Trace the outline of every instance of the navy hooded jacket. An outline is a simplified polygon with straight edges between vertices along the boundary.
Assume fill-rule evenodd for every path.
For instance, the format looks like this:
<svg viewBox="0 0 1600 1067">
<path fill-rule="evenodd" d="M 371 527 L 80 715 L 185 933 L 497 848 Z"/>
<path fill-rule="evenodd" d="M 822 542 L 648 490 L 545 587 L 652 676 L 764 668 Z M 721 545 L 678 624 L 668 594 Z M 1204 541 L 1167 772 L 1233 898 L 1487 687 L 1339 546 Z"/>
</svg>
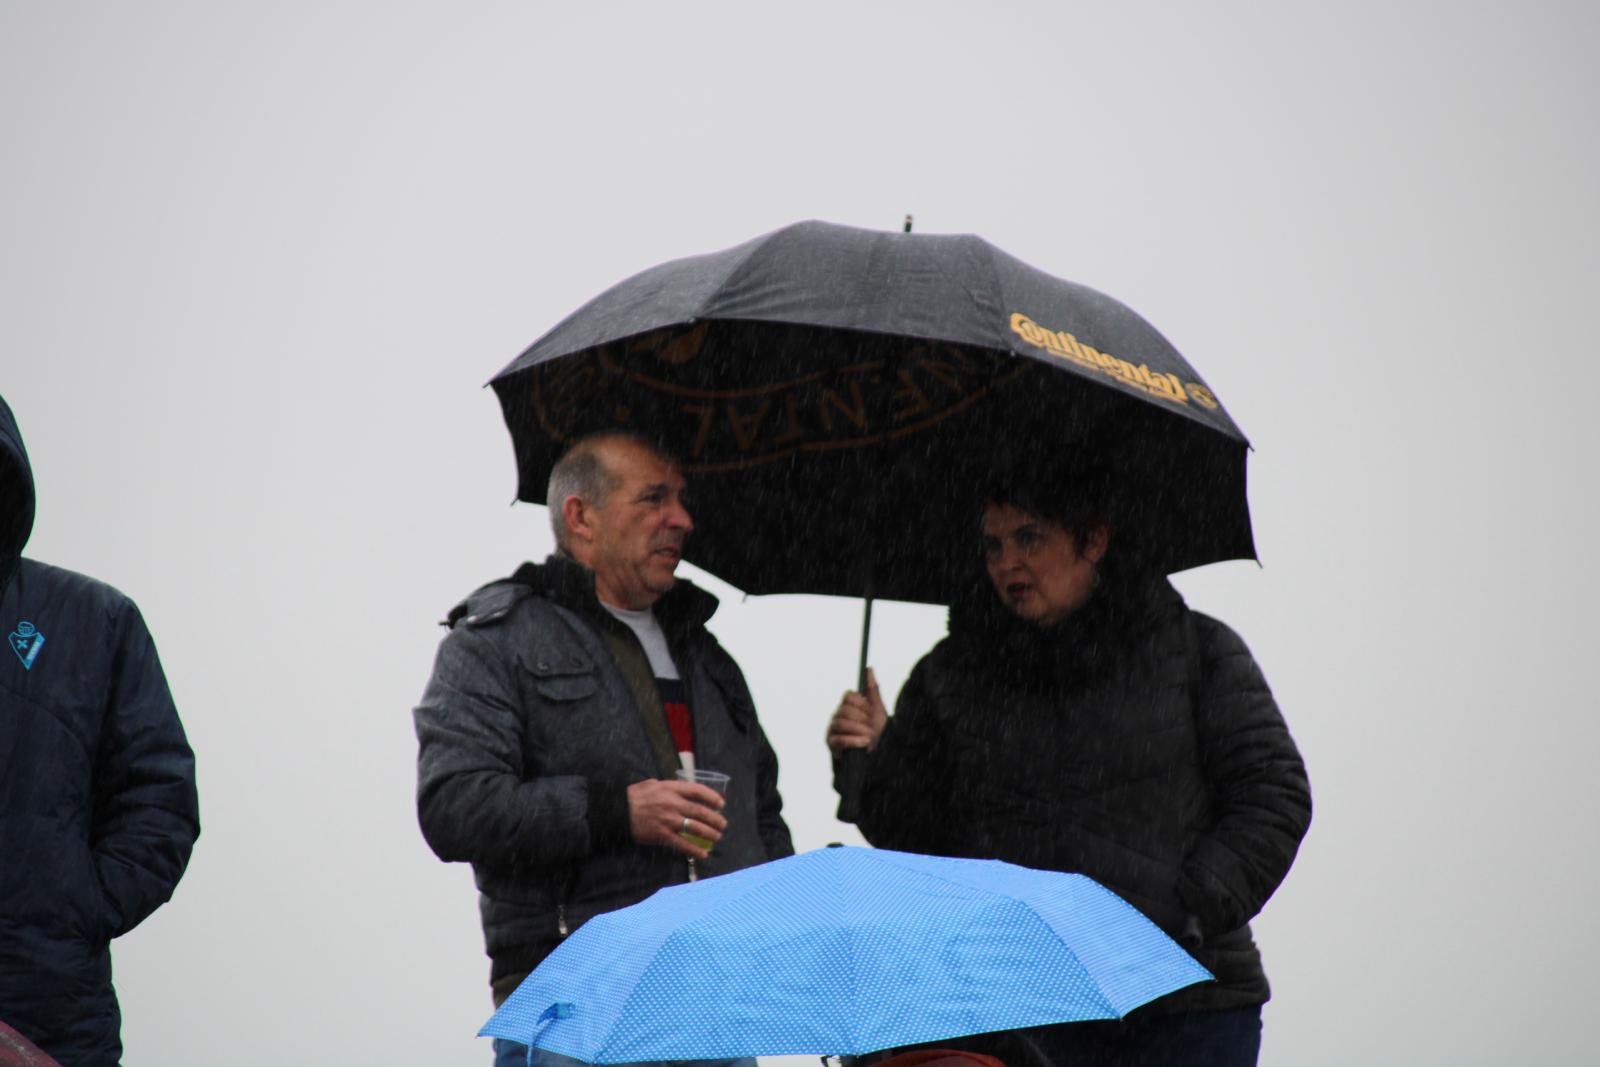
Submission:
<svg viewBox="0 0 1600 1067">
<path fill-rule="evenodd" d="M 20 557 L 34 521 L 34 490 L 31 471 L 12 412 L 0 398 L 0 629 L 7 646 L 0 650 L 0 1018 L 63 1064 L 114 1064 L 120 1060 L 120 1016 L 111 980 L 109 941 L 131 929 L 173 895 L 199 831 L 194 761 L 148 631 L 134 603 L 111 587 L 79 574 Z"/>
</svg>

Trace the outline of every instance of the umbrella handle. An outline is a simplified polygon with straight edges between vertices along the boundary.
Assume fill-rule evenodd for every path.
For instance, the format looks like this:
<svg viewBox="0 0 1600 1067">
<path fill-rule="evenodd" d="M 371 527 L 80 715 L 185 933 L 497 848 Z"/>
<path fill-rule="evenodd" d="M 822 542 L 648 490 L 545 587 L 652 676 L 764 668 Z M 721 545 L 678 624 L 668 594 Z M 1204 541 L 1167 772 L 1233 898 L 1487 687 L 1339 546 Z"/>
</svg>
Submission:
<svg viewBox="0 0 1600 1067">
<path fill-rule="evenodd" d="M 848 749 L 836 755 L 834 763 L 834 787 L 840 798 L 836 816 L 839 821 L 854 823 L 859 816 L 860 794 L 866 771 L 866 752 L 860 749 Z"/>
<path fill-rule="evenodd" d="M 840 798 L 836 818 L 841 821 L 855 823 L 859 813 L 860 796 L 865 777 L 867 753 L 860 749 L 847 749 L 834 756 L 834 787 Z M 865 598 L 858 674 L 858 692 L 865 693 L 867 689 L 868 654 L 872 614 L 873 598 L 869 596 Z"/>
</svg>

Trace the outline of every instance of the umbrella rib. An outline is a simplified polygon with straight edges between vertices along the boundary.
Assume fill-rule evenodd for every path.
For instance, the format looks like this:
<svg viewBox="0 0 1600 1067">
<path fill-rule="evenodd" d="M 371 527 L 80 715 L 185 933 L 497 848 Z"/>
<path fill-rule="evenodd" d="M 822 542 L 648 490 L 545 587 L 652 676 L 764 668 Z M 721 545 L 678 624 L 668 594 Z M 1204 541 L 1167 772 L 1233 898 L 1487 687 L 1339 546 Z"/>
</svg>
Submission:
<svg viewBox="0 0 1600 1067">
<path fill-rule="evenodd" d="M 780 233 L 785 232 L 786 228 L 773 231 L 751 241 L 747 252 L 732 264 L 710 292 L 693 311 L 692 321 L 696 321 L 704 317 L 707 309 L 715 304 L 722 295 L 733 276 L 737 273 L 762 249 Z"/>
<path fill-rule="evenodd" d="M 1001 285 L 1001 275 L 996 260 L 997 248 L 986 241 L 980 241 L 976 242 L 983 252 L 984 261 L 988 268 L 990 275 L 990 290 L 996 294 L 997 299 L 1000 303 L 1000 315 L 1004 315 L 1007 295 Z M 1015 354 L 1008 345 L 1005 351 Z"/>
<path fill-rule="evenodd" d="M 1029 914 L 1031 918 L 1045 928 L 1051 938 L 1061 945 L 1063 949 L 1082 965 L 1087 974 L 1088 970 L 1077 950 L 1051 924 L 1047 922 L 1029 905 Z M 950 878 L 937 871 L 924 868 L 917 868 L 926 876 L 952 886 L 956 886 L 971 892 L 975 887 L 970 883 Z M 1110 1017 L 1119 1018 L 1123 1016 L 1097 986 L 1093 991 L 1111 1013 Z M 989 861 L 1009 866 L 1013 866 L 997 860 Z"/>
<path fill-rule="evenodd" d="M 1090 974 L 1089 969 L 1075 947 L 1069 943 L 1053 925 L 1046 921 L 1030 906 L 1027 913 L 1028 917 L 1048 932 L 1048 936 L 1058 943 L 1066 953 L 1081 966 L 1085 974 Z M 1096 981 L 1090 987 L 1092 994 L 1109 1013 L 1108 1017 L 1121 1018 L 1125 1015 L 1110 1000 Z"/>
<path fill-rule="evenodd" d="M 760 892 L 771 882 L 771 878 L 765 878 L 734 895 L 727 896 L 709 903 L 695 914 L 693 922 L 714 925 L 727 909 L 741 907 L 749 895 Z M 627 994 L 620 1007 L 617 1018 L 626 1018 L 635 1013 L 646 995 L 644 979 L 655 965 L 653 960 L 643 970 L 639 976 L 640 980 Z M 692 936 L 681 927 L 666 932 L 656 947 L 656 957 L 670 945 L 681 944 Z M 737 878 L 759 869 L 759 867 L 722 876 L 726 878 Z M 667 887 L 682 890 L 683 886 Z M 646 904 L 653 898 L 647 898 Z"/>
</svg>

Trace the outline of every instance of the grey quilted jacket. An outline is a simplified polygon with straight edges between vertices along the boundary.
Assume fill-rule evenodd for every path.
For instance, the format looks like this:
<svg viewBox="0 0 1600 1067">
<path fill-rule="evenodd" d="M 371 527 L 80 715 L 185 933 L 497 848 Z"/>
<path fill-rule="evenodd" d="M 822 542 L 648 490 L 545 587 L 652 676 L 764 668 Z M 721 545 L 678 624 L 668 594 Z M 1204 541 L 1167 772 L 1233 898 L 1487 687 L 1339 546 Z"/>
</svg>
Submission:
<svg viewBox="0 0 1600 1067">
<path fill-rule="evenodd" d="M 525 565 L 511 578 L 481 587 L 451 613 L 431 679 L 414 716 L 419 743 L 417 800 L 421 829 L 440 859 L 473 864 L 495 998 L 498 1002 L 571 931 L 593 916 L 637 902 L 663 886 L 688 880 L 688 862 L 678 853 L 632 842 L 624 790 L 636 781 L 664 776 L 626 677 L 606 644 L 605 628 L 631 642 L 633 634 L 602 610 L 595 596 L 592 571 L 556 555 L 541 566 Z M 712 596 L 681 580 L 654 608 L 686 687 L 695 729 L 696 765 L 731 774 L 724 812 L 729 829 L 698 873 L 705 877 L 793 854 L 791 838 L 781 815 L 777 759 L 757 720 L 749 690 L 737 665 L 703 625 L 717 606 Z"/>
</svg>

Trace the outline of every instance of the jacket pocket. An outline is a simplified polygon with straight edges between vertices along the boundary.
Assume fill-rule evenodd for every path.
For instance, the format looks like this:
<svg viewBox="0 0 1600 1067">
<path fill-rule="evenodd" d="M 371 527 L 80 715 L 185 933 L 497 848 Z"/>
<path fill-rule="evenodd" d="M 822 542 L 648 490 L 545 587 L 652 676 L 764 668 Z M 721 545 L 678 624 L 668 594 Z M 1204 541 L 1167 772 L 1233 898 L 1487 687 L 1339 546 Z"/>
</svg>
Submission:
<svg viewBox="0 0 1600 1067">
<path fill-rule="evenodd" d="M 579 657 L 559 654 L 540 656 L 525 664 L 535 690 L 541 698 L 558 703 L 574 702 L 591 697 L 597 692 L 599 683 L 596 669 L 593 664 Z"/>
<path fill-rule="evenodd" d="M 85 845 L 75 845 L 62 851 L 68 871 L 63 881 L 69 899 L 73 930 L 92 948 L 97 948 L 109 942 L 115 932 L 109 904 L 100 881 L 93 852 Z"/>
</svg>

